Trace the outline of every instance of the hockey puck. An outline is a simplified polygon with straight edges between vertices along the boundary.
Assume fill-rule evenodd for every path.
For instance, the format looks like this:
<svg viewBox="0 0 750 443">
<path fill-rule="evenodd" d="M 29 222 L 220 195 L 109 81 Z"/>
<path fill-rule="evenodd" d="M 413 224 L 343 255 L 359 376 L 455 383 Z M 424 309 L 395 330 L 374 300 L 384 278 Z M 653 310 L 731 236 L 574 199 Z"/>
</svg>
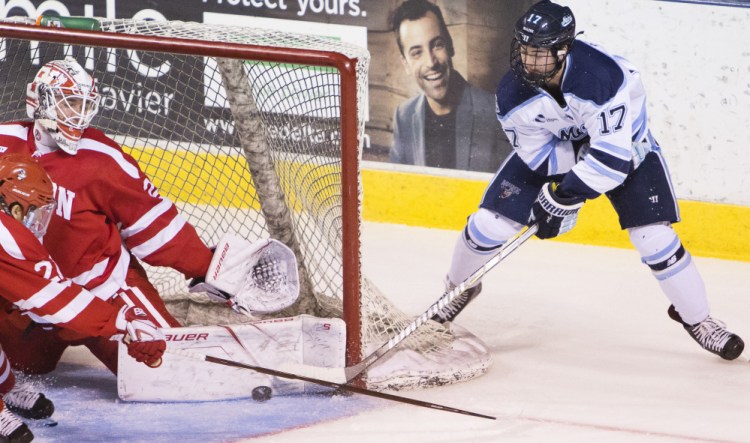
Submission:
<svg viewBox="0 0 750 443">
<path fill-rule="evenodd" d="M 44 418 L 46 419 L 30 420 L 26 422 L 29 426 L 30 427 L 34 428 L 39 427 L 37 428 L 50 427 L 54 427 L 58 425 L 57 421 L 50 418 Z"/>
<path fill-rule="evenodd" d="M 252 396 L 253 400 L 260 402 L 264 402 L 270 399 L 272 395 L 272 389 L 267 386 L 258 386 L 252 390 Z"/>
</svg>

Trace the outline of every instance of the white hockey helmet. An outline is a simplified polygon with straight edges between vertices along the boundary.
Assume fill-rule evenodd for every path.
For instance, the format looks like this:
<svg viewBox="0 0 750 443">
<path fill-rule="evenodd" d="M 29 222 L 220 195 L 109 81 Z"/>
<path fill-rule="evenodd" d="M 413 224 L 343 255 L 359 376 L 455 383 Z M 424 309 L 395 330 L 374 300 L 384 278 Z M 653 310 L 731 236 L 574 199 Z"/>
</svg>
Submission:
<svg viewBox="0 0 750 443">
<path fill-rule="evenodd" d="M 28 116 L 38 122 L 52 137 L 61 149 L 70 154 L 76 154 L 78 144 L 84 131 L 89 125 L 98 111 L 100 99 L 93 77 L 72 57 L 68 57 L 64 60 L 57 60 L 46 63 L 38 72 L 32 82 L 27 85 L 27 112 Z"/>
</svg>

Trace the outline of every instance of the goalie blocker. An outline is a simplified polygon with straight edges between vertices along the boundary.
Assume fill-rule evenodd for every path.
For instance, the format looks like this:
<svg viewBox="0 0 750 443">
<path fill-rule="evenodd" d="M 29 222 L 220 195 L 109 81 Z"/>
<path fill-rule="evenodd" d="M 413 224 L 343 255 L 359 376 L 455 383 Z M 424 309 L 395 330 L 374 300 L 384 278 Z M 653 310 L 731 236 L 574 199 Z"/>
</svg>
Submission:
<svg viewBox="0 0 750 443">
<path fill-rule="evenodd" d="M 285 244 L 273 239 L 262 240 L 252 244 L 243 238 L 231 233 L 226 233 L 217 245 L 205 279 L 193 279 L 190 284 L 189 292 L 205 292 L 214 300 L 225 303 L 237 312 L 247 315 L 270 313 L 279 311 L 292 305 L 299 298 L 299 279 L 296 258 L 293 252 Z"/>
</svg>

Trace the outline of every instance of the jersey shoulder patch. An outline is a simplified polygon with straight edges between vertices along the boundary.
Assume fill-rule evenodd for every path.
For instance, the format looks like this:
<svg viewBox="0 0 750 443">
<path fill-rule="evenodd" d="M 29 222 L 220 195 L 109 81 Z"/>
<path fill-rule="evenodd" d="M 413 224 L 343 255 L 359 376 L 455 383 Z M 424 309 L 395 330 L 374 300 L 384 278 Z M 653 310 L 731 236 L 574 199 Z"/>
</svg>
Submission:
<svg viewBox="0 0 750 443">
<path fill-rule="evenodd" d="M 612 99 L 620 89 L 625 81 L 625 77 L 621 67 L 612 57 L 593 46 L 582 41 L 575 40 L 573 44 L 569 61 L 570 65 L 563 83 L 563 93 L 573 95 L 583 100 L 592 102 L 600 106 Z"/>
<path fill-rule="evenodd" d="M 497 105 L 496 110 L 499 118 L 505 118 L 510 112 L 536 96 L 540 95 L 540 92 L 520 79 L 512 71 L 508 71 L 501 80 L 496 90 L 496 101 Z"/>
</svg>

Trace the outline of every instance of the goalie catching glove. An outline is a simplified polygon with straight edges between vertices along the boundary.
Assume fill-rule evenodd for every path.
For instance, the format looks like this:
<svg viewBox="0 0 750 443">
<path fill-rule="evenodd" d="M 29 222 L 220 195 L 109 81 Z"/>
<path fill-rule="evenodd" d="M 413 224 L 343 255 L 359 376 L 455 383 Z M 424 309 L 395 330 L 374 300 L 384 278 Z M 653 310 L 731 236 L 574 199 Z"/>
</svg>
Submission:
<svg viewBox="0 0 750 443">
<path fill-rule="evenodd" d="M 164 335 L 158 328 L 142 308 L 126 305 L 121 308 L 117 315 L 115 324 L 116 328 L 119 332 L 124 334 L 123 341 L 128 347 L 128 354 L 136 360 L 154 368 L 161 365 L 161 358 L 166 349 L 166 343 Z"/>
<path fill-rule="evenodd" d="M 294 253 L 285 245 L 274 239 L 262 240 L 253 244 L 238 236 L 228 233 L 222 237 L 216 248 L 205 279 L 193 279 L 189 286 L 189 292 L 205 292 L 213 299 L 227 304 L 235 311 L 248 315 L 276 312 L 292 305 L 299 297 L 299 279 L 296 259 Z"/>
<path fill-rule="evenodd" d="M 557 195 L 555 191 L 557 186 L 556 183 L 550 182 L 544 185 L 540 191 L 537 198 L 532 207 L 529 224 L 537 223 L 538 229 L 536 236 L 541 239 L 552 238 L 569 231 L 575 226 L 579 212 L 585 201 L 582 197 L 565 197 Z"/>
</svg>

